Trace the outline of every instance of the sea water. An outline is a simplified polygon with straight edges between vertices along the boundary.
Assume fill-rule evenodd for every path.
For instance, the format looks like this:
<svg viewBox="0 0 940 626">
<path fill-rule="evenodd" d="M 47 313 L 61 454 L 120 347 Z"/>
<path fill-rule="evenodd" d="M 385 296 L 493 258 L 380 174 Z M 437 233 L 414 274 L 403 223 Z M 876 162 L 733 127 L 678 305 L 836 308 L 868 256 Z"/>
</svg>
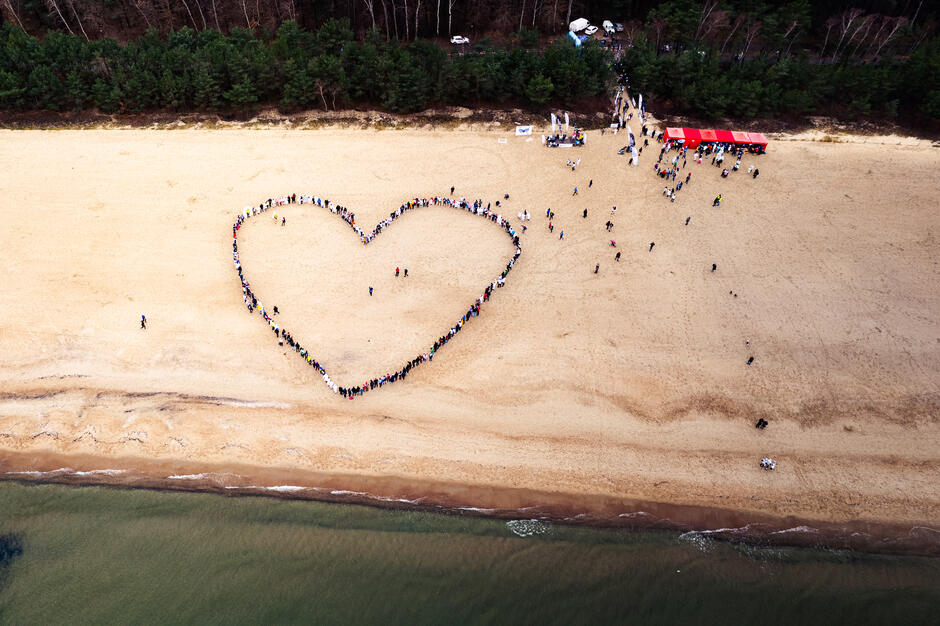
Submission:
<svg viewBox="0 0 940 626">
<path fill-rule="evenodd" d="M 709 534 L 595 529 L 552 524 L 536 519 L 497 520 L 465 515 L 416 512 L 273 498 L 0 482 L 0 624 L 211 624 L 216 623 L 449 624 L 936 624 L 940 618 L 940 559 L 802 548 L 765 547 L 716 541 Z"/>
</svg>

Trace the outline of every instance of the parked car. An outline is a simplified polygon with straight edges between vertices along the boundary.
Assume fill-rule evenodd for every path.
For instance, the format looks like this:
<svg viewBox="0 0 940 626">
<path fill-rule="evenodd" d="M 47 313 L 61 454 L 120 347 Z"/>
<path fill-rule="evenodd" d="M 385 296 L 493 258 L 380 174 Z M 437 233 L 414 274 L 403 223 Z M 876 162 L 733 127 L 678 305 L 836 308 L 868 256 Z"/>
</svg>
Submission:
<svg viewBox="0 0 940 626">
<path fill-rule="evenodd" d="M 622 24 L 623 23 L 614 23 L 614 27 L 617 33 L 618 32 L 623 32 L 624 28 Z"/>
<path fill-rule="evenodd" d="M 612 22 L 608 20 L 604 20 L 602 23 L 602 27 L 607 35 L 611 35 L 615 33 L 615 28 Z"/>
<path fill-rule="evenodd" d="M 457 35 L 451 37 L 450 42 L 455 45 L 469 44 L 470 40 L 466 37 Z"/>
<path fill-rule="evenodd" d="M 583 32 L 587 35 L 591 35 L 595 34 L 598 30 L 598 27 L 592 25 L 587 27 Z"/>
</svg>

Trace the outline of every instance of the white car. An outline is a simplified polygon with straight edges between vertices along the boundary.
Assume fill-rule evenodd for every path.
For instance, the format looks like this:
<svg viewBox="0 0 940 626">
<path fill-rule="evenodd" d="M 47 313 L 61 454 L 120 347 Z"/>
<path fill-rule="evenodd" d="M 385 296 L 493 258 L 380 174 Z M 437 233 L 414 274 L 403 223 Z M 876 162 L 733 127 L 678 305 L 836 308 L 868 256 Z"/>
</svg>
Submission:
<svg viewBox="0 0 940 626">
<path fill-rule="evenodd" d="M 611 35 L 616 32 L 613 23 L 608 20 L 604 20 L 602 23 L 602 27 L 607 35 Z"/>
<path fill-rule="evenodd" d="M 583 32 L 587 35 L 591 35 L 595 34 L 598 30 L 598 27 L 592 25 L 587 27 Z"/>
<path fill-rule="evenodd" d="M 468 44 L 471 41 L 467 37 L 461 36 L 452 36 L 449 43 L 456 45 Z"/>
<path fill-rule="evenodd" d="M 614 27 L 616 32 L 623 32 L 624 28 L 622 24 L 620 23 L 614 23 Z"/>
</svg>

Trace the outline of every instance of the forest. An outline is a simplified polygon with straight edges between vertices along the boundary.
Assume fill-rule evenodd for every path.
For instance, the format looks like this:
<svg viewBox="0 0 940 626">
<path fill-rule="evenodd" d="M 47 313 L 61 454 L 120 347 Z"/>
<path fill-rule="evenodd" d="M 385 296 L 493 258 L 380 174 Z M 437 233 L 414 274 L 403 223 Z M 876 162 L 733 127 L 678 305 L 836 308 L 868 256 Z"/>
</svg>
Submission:
<svg viewBox="0 0 940 626">
<path fill-rule="evenodd" d="M 617 0 L 576 2 L 572 0 L 390 0 L 302 1 L 136 0 L 0 0 L 0 109 L 70 111 L 97 109 L 104 112 L 189 111 L 247 112 L 263 105 L 276 105 L 283 111 L 372 107 L 405 114 L 441 104 L 480 107 L 521 106 L 535 111 L 557 105 L 585 111 L 602 109 L 617 76 L 626 76 L 632 90 L 643 92 L 652 111 L 710 119 L 832 115 L 844 120 L 882 119 L 935 129 L 940 121 L 940 48 L 934 4 L 911 0 L 826 1 L 698 0 Z M 600 32 L 577 50 L 564 39 L 568 21 L 577 17 L 620 22 L 620 29 L 604 42 Z M 453 46 L 447 39 L 452 33 L 470 37 L 470 45 Z"/>
</svg>

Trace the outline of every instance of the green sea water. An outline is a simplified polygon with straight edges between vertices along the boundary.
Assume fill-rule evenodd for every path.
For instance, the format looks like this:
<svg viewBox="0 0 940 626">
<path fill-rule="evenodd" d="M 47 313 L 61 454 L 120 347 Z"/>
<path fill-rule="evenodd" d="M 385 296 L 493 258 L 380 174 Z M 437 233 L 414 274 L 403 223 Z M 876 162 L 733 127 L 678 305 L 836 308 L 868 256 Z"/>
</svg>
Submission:
<svg viewBox="0 0 940 626">
<path fill-rule="evenodd" d="M 804 548 L 756 547 L 661 531 L 606 530 L 553 525 L 270 498 L 0 482 L 0 623 L 9 624 L 655 624 L 940 624 L 940 559 L 878 555 Z"/>
</svg>

